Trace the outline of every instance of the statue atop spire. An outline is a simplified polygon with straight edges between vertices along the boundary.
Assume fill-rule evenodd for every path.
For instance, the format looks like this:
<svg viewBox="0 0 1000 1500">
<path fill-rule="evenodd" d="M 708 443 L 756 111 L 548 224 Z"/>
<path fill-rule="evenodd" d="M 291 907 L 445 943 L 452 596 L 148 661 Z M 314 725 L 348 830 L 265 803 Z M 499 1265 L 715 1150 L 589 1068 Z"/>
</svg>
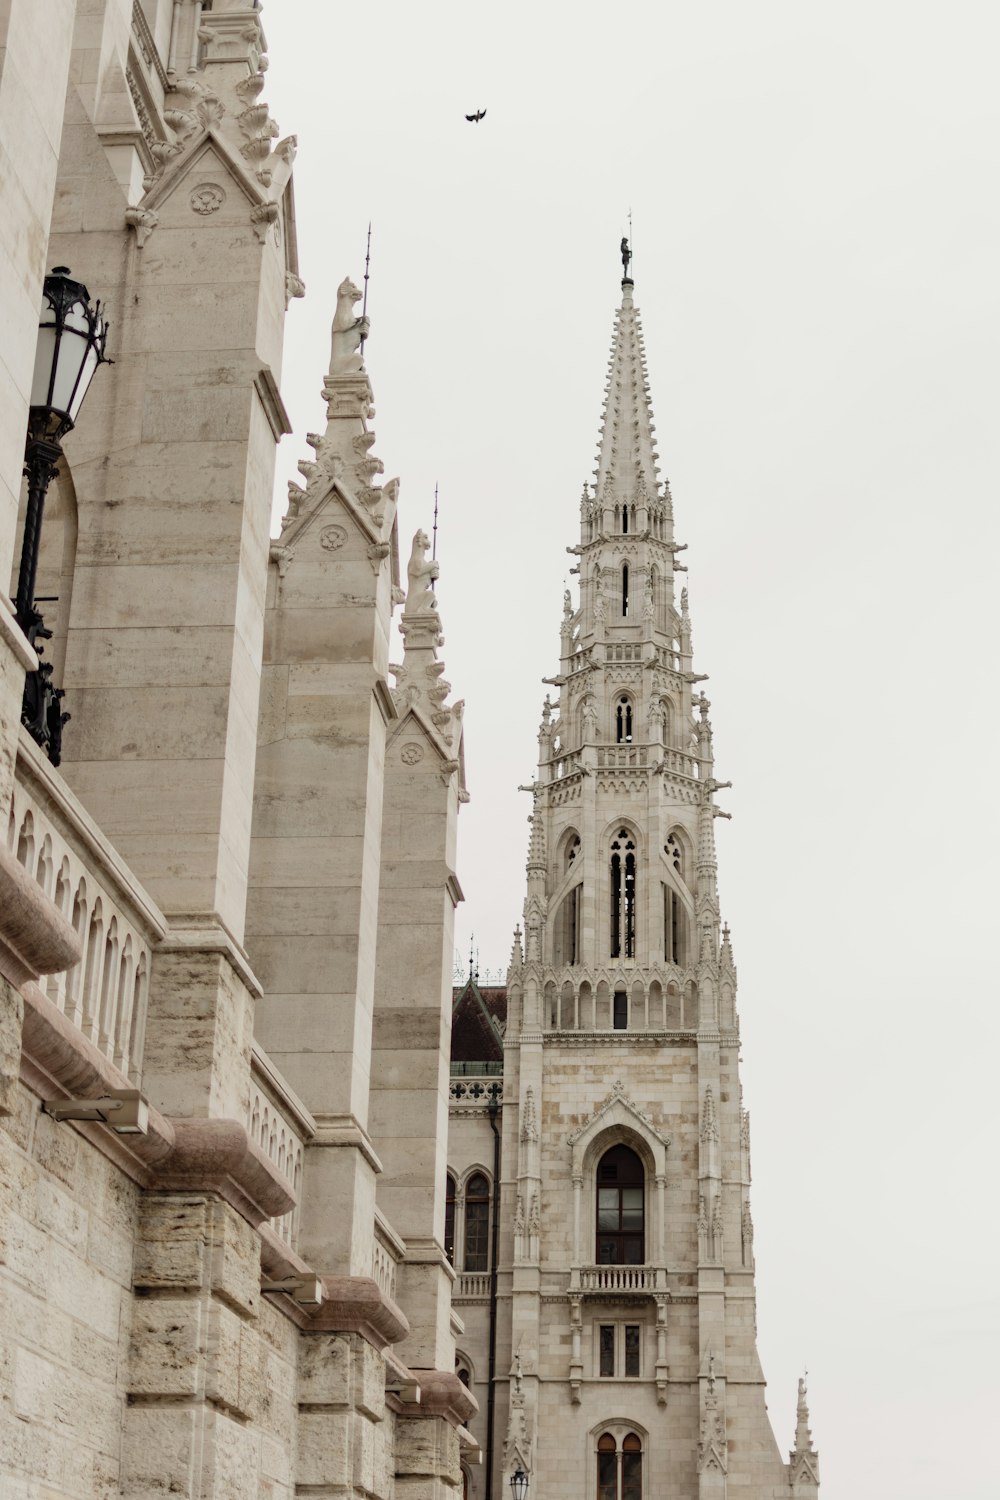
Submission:
<svg viewBox="0 0 1000 1500">
<path fill-rule="evenodd" d="M 632 252 L 630 247 L 628 238 L 623 236 L 621 241 L 620 250 L 623 266 L 623 281 L 630 281 L 629 268 L 632 257 Z"/>
</svg>

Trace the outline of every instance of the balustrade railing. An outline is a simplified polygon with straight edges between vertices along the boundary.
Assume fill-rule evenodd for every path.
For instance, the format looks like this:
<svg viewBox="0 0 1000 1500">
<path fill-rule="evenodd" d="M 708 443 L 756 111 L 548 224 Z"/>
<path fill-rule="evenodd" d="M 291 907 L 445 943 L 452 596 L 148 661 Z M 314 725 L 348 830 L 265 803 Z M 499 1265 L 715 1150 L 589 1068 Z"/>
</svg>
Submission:
<svg viewBox="0 0 1000 1500">
<path fill-rule="evenodd" d="M 583 1267 L 579 1271 L 581 1291 L 595 1293 L 613 1293 L 627 1295 L 645 1295 L 653 1292 L 656 1286 L 656 1270 L 653 1266 L 612 1265 Z"/>
<path fill-rule="evenodd" d="M 458 1275 L 453 1289 L 452 1298 L 453 1302 L 458 1301 L 487 1300 L 490 1294 L 491 1276 L 489 1272 L 463 1272 Z"/>
<path fill-rule="evenodd" d="M 374 1232 L 372 1276 L 386 1296 L 393 1300 L 396 1300 L 396 1287 L 397 1267 L 403 1258 L 404 1250 L 403 1245 L 380 1212 L 376 1210 Z"/>
<path fill-rule="evenodd" d="M 66 973 L 49 976 L 41 982 L 48 997 L 136 1086 L 141 1082 L 147 999 L 152 949 L 165 932 L 166 924 L 154 903 L 30 737 L 22 731 L 17 754 L 14 786 L 6 836 L 8 848 L 44 890 L 79 935 L 84 952 L 81 962 Z"/>
<path fill-rule="evenodd" d="M 296 1193 L 296 1204 L 283 1215 L 271 1220 L 271 1226 L 282 1241 L 292 1249 L 297 1248 L 299 1221 L 299 1201 L 301 1193 L 305 1143 L 315 1134 L 315 1123 L 308 1111 L 279 1074 L 263 1049 L 254 1043 L 251 1062 L 251 1083 L 247 1125 L 251 1137 L 290 1182 Z"/>
</svg>

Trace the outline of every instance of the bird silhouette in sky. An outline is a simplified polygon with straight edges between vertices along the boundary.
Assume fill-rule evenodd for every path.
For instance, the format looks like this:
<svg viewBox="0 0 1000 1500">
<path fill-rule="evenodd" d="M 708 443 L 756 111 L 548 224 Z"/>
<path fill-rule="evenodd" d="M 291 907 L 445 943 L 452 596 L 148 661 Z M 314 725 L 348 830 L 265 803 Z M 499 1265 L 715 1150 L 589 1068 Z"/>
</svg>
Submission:
<svg viewBox="0 0 1000 1500">
<path fill-rule="evenodd" d="M 473 123 L 479 123 L 486 115 L 486 108 L 478 110 L 476 113 L 466 115 L 465 117 L 468 122 Z"/>
</svg>

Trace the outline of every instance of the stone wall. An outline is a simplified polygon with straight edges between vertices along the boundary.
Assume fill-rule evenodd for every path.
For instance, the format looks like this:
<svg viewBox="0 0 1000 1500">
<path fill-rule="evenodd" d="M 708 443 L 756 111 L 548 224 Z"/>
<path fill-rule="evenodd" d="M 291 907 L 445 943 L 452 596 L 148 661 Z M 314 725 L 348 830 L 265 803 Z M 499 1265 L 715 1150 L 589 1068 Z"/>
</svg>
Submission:
<svg viewBox="0 0 1000 1500">
<path fill-rule="evenodd" d="M 31 1091 L 18 1086 L 12 1114 L 0 1121 L 0 1493 L 8 1500 L 27 1500 L 41 1494 L 83 1500 L 119 1495 L 122 1436 L 128 1388 L 128 1353 L 133 1321 L 132 1277 L 134 1241 L 139 1209 L 139 1189 L 79 1132 L 46 1116 Z"/>
</svg>

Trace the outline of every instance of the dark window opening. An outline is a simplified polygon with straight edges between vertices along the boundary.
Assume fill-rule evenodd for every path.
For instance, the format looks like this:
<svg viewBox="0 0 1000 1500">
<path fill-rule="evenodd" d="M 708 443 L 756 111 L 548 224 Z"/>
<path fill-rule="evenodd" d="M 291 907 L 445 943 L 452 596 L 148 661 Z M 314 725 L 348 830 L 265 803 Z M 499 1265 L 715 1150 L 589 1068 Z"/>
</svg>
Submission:
<svg viewBox="0 0 1000 1500">
<path fill-rule="evenodd" d="M 484 1175 L 477 1173 L 469 1181 L 466 1188 L 465 1217 L 464 1266 L 465 1272 L 480 1272 L 488 1270 L 489 1186 Z"/>
<path fill-rule="evenodd" d="M 616 709 L 616 739 L 618 743 L 632 743 L 633 735 L 633 714 L 631 701 L 628 697 L 623 695 L 619 700 Z"/>
<path fill-rule="evenodd" d="M 622 617 L 628 617 L 629 613 L 629 567 L 625 563 L 622 568 Z"/>
<path fill-rule="evenodd" d="M 615 991 L 613 999 L 613 1028 L 617 1030 L 626 1030 L 628 1023 L 628 1002 L 626 993 L 622 991 Z"/>
<path fill-rule="evenodd" d="M 456 1187 L 454 1179 L 449 1173 L 446 1178 L 446 1201 L 444 1250 L 449 1261 L 454 1266 L 455 1258 L 454 1244 L 455 1238 L 455 1217 Z"/>
<path fill-rule="evenodd" d="M 640 1363 L 641 1329 L 639 1325 L 625 1325 L 625 1377 L 630 1378 L 638 1378 L 640 1374 Z"/>
<path fill-rule="evenodd" d="M 621 1500 L 642 1500 L 642 1463 L 641 1440 L 634 1434 L 629 1434 L 623 1441 L 622 1470 L 622 1493 Z"/>
<path fill-rule="evenodd" d="M 628 523 L 629 519 L 627 505 L 623 505 L 621 518 L 622 524 L 622 532 L 627 535 L 629 527 Z"/>
<path fill-rule="evenodd" d="M 613 1377 L 615 1372 L 614 1346 L 615 1342 L 615 1325 L 601 1325 L 599 1332 L 599 1376 L 604 1377 Z"/>
<path fill-rule="evenodd" d="M 617 1469 L 617 1455 L 614 1437 L 606 1433 L 599 1439 L 597 1458 L 597 1500 L 618 1500 Z"/>
<path fill-rule="evenodd" d="M 621 829 L 611 848 L 611 957 L 635 957 L 636 889 L 636 867 L 635 846 L 625 829 Z"/>
<path fill-rule="evenodd" d="M 597 1263 L 603 1265 L 627 1264 L 634 1265 L 644 1264 L 644 1172 L 640 1158 L 629 1148 L 621 1145 L 612 1148 L 600 1159 L 597 1171 L 597 1222 L 596 1255 Z"/>
<path fill-rule="evenodd" d="M 664 957 L 667 962 L 680 966 L 686 964 L 686 936 L 687 924 L 683 904 L 678 894 L 664 884 Z"/>
</svg>

